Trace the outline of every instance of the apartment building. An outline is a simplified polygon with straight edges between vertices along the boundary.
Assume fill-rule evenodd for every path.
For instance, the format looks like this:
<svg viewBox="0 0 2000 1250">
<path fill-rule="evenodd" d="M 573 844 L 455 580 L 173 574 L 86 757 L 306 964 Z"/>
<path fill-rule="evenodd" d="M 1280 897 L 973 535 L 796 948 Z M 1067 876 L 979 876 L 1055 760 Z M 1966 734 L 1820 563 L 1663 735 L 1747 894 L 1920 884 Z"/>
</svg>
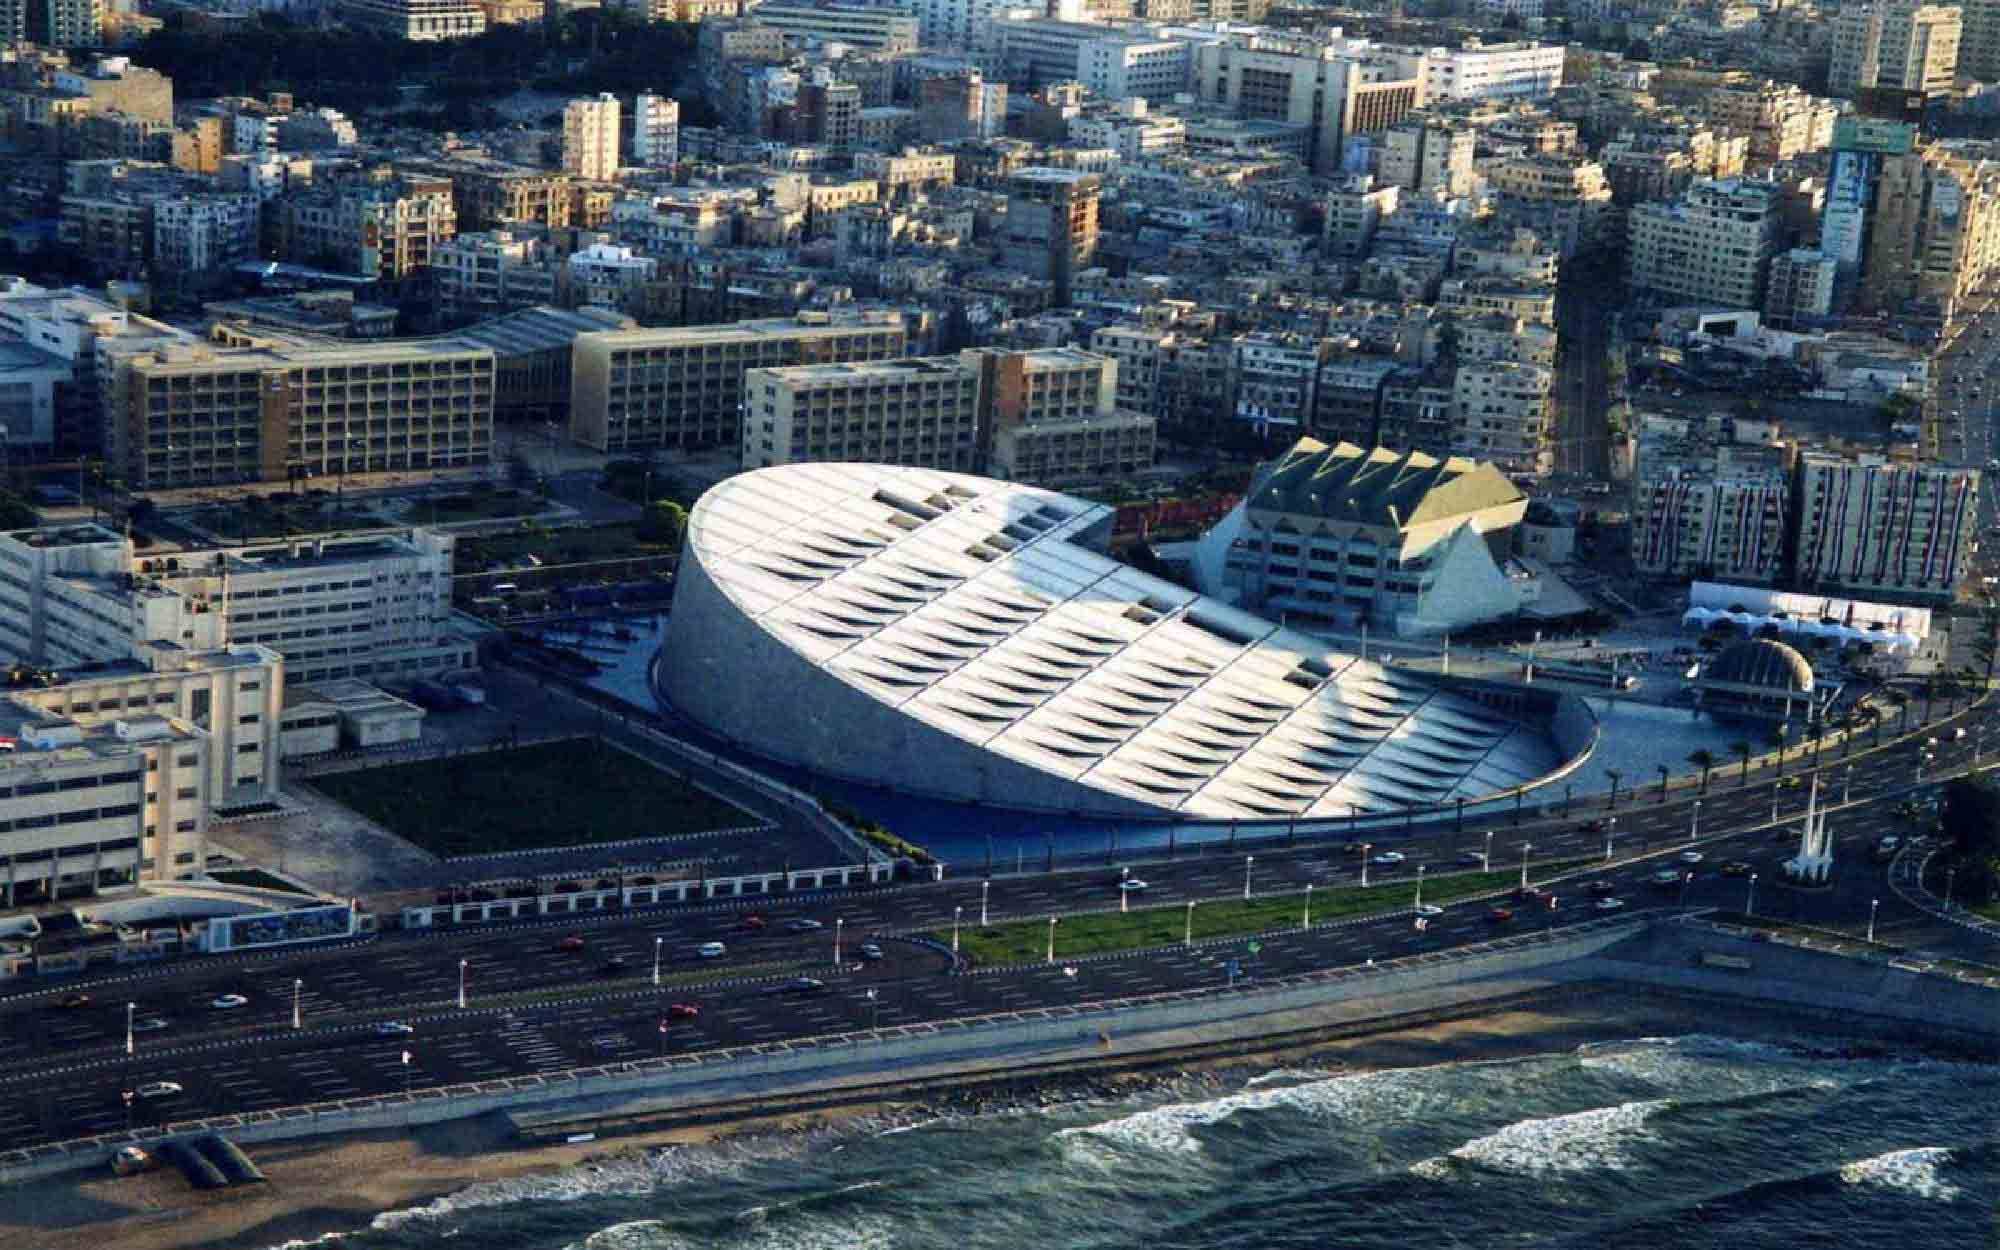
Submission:
<svg viewBox="0 0 2000 1250">
<path fill-rule="evenodd" d="M 1866 238 L 1866 256 L 1858 300 L 1866 312 L 1898 312 L 1914 301 L 1948 313 L 1991 280 L 2000 261 L 2000 168 L 1953 144 L 1937 143 L 1918 151 L 1881 157 Z"/>
<path fill-rule="evenodd" d="M 1452 446 L 1457 453 L 1493 463 L 1510 473 L 1541 477 L 1553 469 L 1553 370 L 1537 366 L 1500 361 L 1461 363 L 1453 379 Z"/>
<path fill-rule="evenodd" d="M 1074 276 L 1094 263 L 1098 244 L 1101 179 L 1096 174 L 1046 167 L 1031 167 L 1017 171 L 1007 183 L 1007 214 L 998 231 L 1002 260 L 1007 267 L 1053 283 L 1055 305 L 1066 306 L 1070 301 Z"/>
<path fill-rule="evenodd" d="M 778 31 L 789 37 L 820 42 L 835 42 L 890 54 L 910 54 L 918 50 L 918 18 L 899 8 L 822 2 L 816 3 L 771 2 L 759 4 L 748 10 L 748 18 L 755 25 Z"/>
<path fill-rule="evenodd" d="M 1194 91 L 1204 103 L 1219 106 L 1241 118 L 1305 124 L 1311 128 L 1309 165 L 1315 174 L 1329 177 L 1339 169 L 1348 137 L 1387 130 L 1424 101 L 1423 84 L 1415 65 L 1362 41 L 1339 41 L 1325 46 L 1258 37 L 1244 42 L 1219 41 L 1197 45 L 1194 55 Z"/>
<path fill-rule="evenodd" d="M 484 9 L 473 0 L 336 0 L 335 13 L 342 22 L 351 27 L 378 32 L 388 37 L 414 41 L 435 41 L 474 37 L 485 32 L 487 21 Z"/>
<path fill-rule="evenodd" d="M 1784 577 L 1790 509 L 1791 474 L 1786 447 L 1758 442 L 1739 442 L 1726 420 L 1651 416 L 1643 418 L 1635 467 L 1632 550 L 1635 563 L 1642 573 L 1672 580 L 1721 580 L 1741 584 L 1774 585 Z"/>
<path fill-rule="evenodd" d="M 1982 82 L 2000 81 L 2000 0 L 1964 0 L 1960 7 L 1962 15 L 1958 67 L 1963 76 Z"/>
<path fill-rule="evenodd" d="M 455 155 L 447 159 L 409 163 L 404 167 L 412 172 L 450 179 L 458 231 L 466 233 L 514 224 L 542 224 L 556 229 L 576 224 L 576 197 L 578 190 L 569 174 L 482 157 Z"/>
<path fill-rule="evenodd" d="M 1381 155 L 1378 176 L 1383 184 L 1426 193 L 1433 192 L 1455 197 L 1470 194 L 1475 186 L 1474 159 L 1477 135 L 1475 128 L 1425 116 L 1412 116 L 1391 127 L 1380 135 Z"/>
<path fill-rule="evenodd" d="M 563 260 L 545 238 L 523 232 L 492 230 L 461 235 L 440 245 L 434 254 L 432 272 L 440 305 L 448 316 L 493 315 L 514 308 L 558 302 L 563 276 Z"/>
<path fill-rule="evenodd" d="M 632 164 L 643 167 L 672 168 L 679 160 L 680 105 L 674 99 L 645 91 L 635 98 L 632 122 Z"/>
<path fill-rule="evenodd" d="M 1799 454 L 1792 490 L 1794 515 L 1793 578 L 1798 590 L 1839 589 L 1871 596 L 1948 601 L 1969 569 L 1977 538 L 1980 473 L 1973 469 L 1914 463 L 1889 463 L 1875 456 L 1853 459 L 1811 451 Z"/>
<path fill-rule="evenodd" d="M 104 358 L 101 392 L 106 414 L 107 459 L 134 490 L 161 489 L 255 481 L 285 481 L 298 469 L 319 477 L 483 465 L 491 459 L 495 357 L 490 347 L 451 339 L 301 345 L 275 341 L 260 346 L 220 348 L 198 343 L 134 349 Z"/>
<path fill-rule="evenodd" d="M 742 463 L 745 470 L 787 463 L 857 461 L 978 472 L 981 460 L 980 372 L 954 356 L 750 369 L 745 376 L 746 407 L 742 437 Z"/>
<path fill-rule="evenodd" d="M 1833 258 L 1817 248 L 1795 248 L 1772 257 L 1763 310 L 1767 323 L 1778 329 L 1802 329 L 1831 315 L 1835 306 L 1839 266 Z"/>
<path fill-rule="evenodd" d="M 1501 212 L 1508 221 L 1531 229 L 1565 259 L 1599 241 L 1614 198 L 1601 163 L 1562 153 L 1534 153 L 1505 158 L 1494 163 L 1487 172 L 1490 185 L 1499 198 Z"/>
<path fill-rule="evenodd" d="M 1958 64 L 1962 19 L 1958 5 L 1919 4 L 1911 0 L 1869 0 L 1865 3 L 1843 6 L 1834 18 L 1828 88 L 1836 96 L 1852 96 L 1870 89 L 1898 89 L 1933 98 L 1950 94 Z"/>
<path fill-rule="evenodd" d="M 289 260 L 307 265 L 330 267 L 373 280 L 400 280 L 431 266 L 438 247 L 455 236 L 457 226 L 451 179 L 381 168 L 364 175 L 323 185 L 316 183 L 278 198 L 272 205 L 279 253 Z"/>
<path fill-rule="evenodd" d="M 104 418 L 99 395 L 99 345 L 195 343 L 194 335 L 138 314 L 82 289 L 53 291 L 15 280 L 0 290 L 0 345 L 28 349 L 58 366 L 61 372 L 53 384 L 53 406 L 49 421 L 26 417 L 16 409 L 7 417 L 7 443 L 35 447 L 50 446 L 56 454 L 85 456 L 100 453 L 104 445 Z M 15 378 L 26 383 L 35 363 L 15 355 Z"/>
<path fill-rule="evenodd" d="M 1169 102 L 1178 94 L 1189 91 L 1193 72 L 1192 42 L 1179 39 L 1150 39 L 1138 36 L 1121 34 L 1092 40 L 1079 49 L 1075 77 L 1097 97 L 1112 100 L 1139 98 L 1152 102 Z"/>
<path fill-rule="evenodd" d="M 955 185 L 957 158 L 949 152 L 906 149 L 899 153 L 860 152 L 854 156 L 854 172 L 858 177 L 874 179 L 877 184 L 879 201 L 894 201 L 924 190 Z"/>
<path fill-rule="evenodd" d="M 711 325 L 581 334 L 575 342 L 570 437 L 596 450 L 617 453 L 651 447 L 705 448 L 742 446 L 745 374 L 749 369 L 893 359 L 907 355 L 908 335 L 901 314 L 840 315 L 803 313 L 796 317 Z"/>
<path fill-rule="evenodd" d="M 568 175 L 593 181 L 609 181 L 616 178 L 620 160 L 620 100 L 610 93 L 601 93 L 594 98 L 571 100 L 566 104 L 563 115 L 563 169 Z"/>
<path fill-rule="evenodd" d="M 1750 309 L 1762 307 L 1771 259 L 1778 250 L 1782 227 L 1782 197 L 1777 184 L 1742 179 L 1700 180 L 1677 202 L 1636 205 L 1629 214 L 1629 272 L 1631 285 L 1694 303 Z"/>
<path fill-rule="evenodd" d="M 962 353 L 961 360 L 979 371 L 986 475 L 1048 487 L 1079 486 L 1121 478 L 1150 467 L 1155 455 L 1156 422 L 1151 415 L 1116 408 L 1118 362 L 1108 357 L 1072 348 L 1047 348 L 1022 351 L 975 349 Z"/>
<path fill-rule="evenodd" d="M 1754 85 L 1718 87 L 1706 93 L 1703 101 L 1710 122 L 1748 136 L 1748 156 L 1762 165 L 1787 161 L 1805 153 L 1822 150 L 1831 144 L 1834 125 L 1840 110 L 1836 103 L 1810 95 L 1795 85 L 1768 83 Z"/>
<path fill-rule="evenodd" d="M 1420 50 L 1395 50 L 1405 58 L 1412 73 L 1422 83 L 1422 100 L 1428 104 L 1462 101 L 1540 99 L 1552 96 L 1563 84 L 1565 49 L 1561 44 L 1543 45 L 1527 42 L 1487 44 L 1471 37 L 1459 48 L 1436 47 Z"/>
<path fill-rule="evenodd" d="M 153 203 L 153 262 L 158 272 L 171 275 L 210 275 L 244 260 L 255 259 L 259 227 L 259 204 L 255 196 L 218 194 L 167 198 Z"/>
</svg>

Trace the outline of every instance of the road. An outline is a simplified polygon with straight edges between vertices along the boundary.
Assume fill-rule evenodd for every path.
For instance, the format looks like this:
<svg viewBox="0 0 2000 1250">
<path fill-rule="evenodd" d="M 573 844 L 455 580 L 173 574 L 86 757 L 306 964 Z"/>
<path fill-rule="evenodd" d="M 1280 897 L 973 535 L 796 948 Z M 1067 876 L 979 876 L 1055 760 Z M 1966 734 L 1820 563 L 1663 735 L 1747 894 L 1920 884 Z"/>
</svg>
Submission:
<svg viewBox="0 0 2000 1250">
<path fill-rule="evenodd" d="M 104 982 L 25 990 L 0 999 L 0 1128 L 16 1146 L 116 1129 L 127 1121 L 120 1092 L 154 1080 L 180 1083 L 183 1093 L 135 1107 L 135 1123 L 298 1104 L 746 1043 L 1219 984 L 1231 958 L 1260 978 L 1451 948 L 1504 932 L 1553 928 L 1599 917 L 1588 893 L 1574 888 L 1559 908 L 1521 907 L 1510 921 L 1491 920 L 1484 901 L 1449 906 L 1420 933 L 1404 912 L 1264 938 L 1254 959 L 1242 939 L 1061 966 L 1039 965 L 951 976 L 945 952 L 912 937 L 977 921 L 982 897 L 994 922 L 1116 908 L 1120 863 L 1080 869 L 915 885 L 453 932 L 394 934 L 351 947 L 178 963 Z M 1556 826 L 1492 832 L 1494 867 L 1552 860 L 1617 857 L 1600 875 L 1629 906 L 1713 907 L 1759 914 L 1860 930 L 1877 898 L 1882 938 L 1965 958 L 1993 959 L 1985 939 L 1900 903 L 1867 848 L 1883 832 L 1906 832 L 1893 804 L 1918 781 L 1916 747 L 1902 744 L 1848 760 L 1822 759 L 1827 798 L 1851 800 L 1829 822 L 1839 839 L 1834 882 L 1824 891 L 1781 886 L 1777 864 L 1797 842 L 1791 827 L 1773 836 L 1771 814 L 1796 819 L 1806 793 L 1755 770 L 1743 786 L 1734 767 L 1716 770 L 1696 818 L 1692 788 L 1625 796 L 1614 812 L 1598 797 Z M 1205 855 L 1137 864 L 1147 906 L 1241 898 L 1246 879 L 1256 895 L 1356 884 L 1362 855 L 1334 843 Z M 1371 883 L 1466 869 L 1465 859 L 1489 849 L 1485 830 L 1444 828 L 1393 842 L 1406 862 L 1370 868 Z M 1967 764 L 1984 735 L 1953 740 L 1958 722 L 1999 727 L 1985 711 L 1940 724 L 1930 778 Z M 123 1053 L 127 1001 L 138 1018 L 165 1021 Z M 807 973 L 825 982 L 815 993 L 782 993 L 786 980 Z M 1686 888 L 1650 884 L 1666 868 L 1693 873 Z M 375 1037 L 374 1024 L 409 1023 L 413 1037 Z M 671 1003 L 693 1004 L 700 1015 L 660 1023 Z M 859 943 L 878 938 L 885 958 L 859 962 Z M 1745 860 L 1759 881 L 1718 871 L 1729 860 Z M 1692 833 L 1699 832 L 1701 863 L 1679 863 Z M 654 990 L 650 970 L 657 949 L 668 985 Z M 208 1005 L 224 993 L 249 999 L 236 1009 Z M 700 958 L 698 945 L 725 942 L 721 959 Z M 557 949 L 571 932 L 585 939 L 582 952 Z M 61 1007 L 63 996 L 87 991 L 88 1006 Z M 745 916 L 761 906 L 767 924 L 748 929 Z M 469 1005 L 456 1006 L 461 959 Z M 818 921 L 809 933 L 788 930 L 794 919 Z M 614 975 L 600 969 L 614 955 L 625 963 Z M 302 1028 L 291 1028 L 295 986 Z"/>
<path fill-rule="evenodd" d="M 1610 478 L 1610 448 L 1607 418 L 1609 402 L 1607 360 L 1608 330 L 1617 305 L 1604 295 L 1617 292 L 1617 277 L 1605 263 L 1576 256 L 1562 265 L 1557 291 L 1557 325 L 1562 352 L 1557 371 L 1555 406 L 1556 472 L 1604 482 Z"/>
</svg>

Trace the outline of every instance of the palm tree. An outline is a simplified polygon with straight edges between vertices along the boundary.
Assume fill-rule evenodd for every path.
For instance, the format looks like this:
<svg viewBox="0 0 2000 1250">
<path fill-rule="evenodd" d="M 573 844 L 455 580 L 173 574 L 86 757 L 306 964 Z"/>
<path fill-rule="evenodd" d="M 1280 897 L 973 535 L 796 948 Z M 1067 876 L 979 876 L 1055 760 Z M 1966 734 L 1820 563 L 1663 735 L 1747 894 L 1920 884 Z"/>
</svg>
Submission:
<svg viewBox="0 0 2000 1250">
<path fill-rule="evenodd" d="M 1784 723 L 1780 724 L 1771 731 L 1771 744 L 1777 748 L 1777 777 L 1781 781 L 1783 777 L 1787 743 Z"/>
<path fill-rule="evenodd" d="M 1887 692 L 1887 698 L 1898 709 L 1899 723 L 1899 732 L 1907 732 L 1907 721 L 1911 699 L 1907 693 L 1899 689 L 1892 689 Z"/>
<path fill-rule="evenodd" d="M 1739 785 L 1747 785 L 1747 779 L 1749 763 L 1754 751 L 1751 745 L 1747 741 L 1737 740 L 1730 745 L 1730 751 L 1741 758 L 1742 769 L 1739 781 Z"/>
<path fill-rule="evenodd" d="M 1708 789 L 1710 773 L 1716 762 L 1715 756 L 1705 748 L 1691 752 L 1686 761 L 1701 770 L 1700 792 L 1705 795 Z"/>
<path fill-rule="evenodd" d="M 1615 809 L 1618 791 L 1618 787 L 1623 775 L 1622 771 L 1615 769 L 1606 769 L 1605 771 L 1611 783 L 1608 805 L 1610 809 Z"/>
<path fill-rule="evenodd" d="M 1667 795 L 1668 783 L 1671 771 L 1669 765 L 1661 764 L 1656 767 L 1660 778 L 1659 802 L 1665 803 Z"/>
</svg>

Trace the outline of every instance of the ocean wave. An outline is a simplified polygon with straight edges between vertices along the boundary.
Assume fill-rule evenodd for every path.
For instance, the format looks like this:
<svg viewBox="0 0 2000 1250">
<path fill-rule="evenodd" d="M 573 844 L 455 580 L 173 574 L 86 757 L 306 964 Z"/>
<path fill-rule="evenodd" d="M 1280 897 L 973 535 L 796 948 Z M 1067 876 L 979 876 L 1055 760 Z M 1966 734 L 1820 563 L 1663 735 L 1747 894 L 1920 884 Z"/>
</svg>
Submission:
<svg viewBox="0 0 2000 1250">
<path fill-rule="evenodd" d="M 1920 1147 L 1888 1152 L 1869 1158 L 1844 1164 L 1838 1170 L 1839 1179 L 1851 1185 L 1864 1185 L 1906 1192 L 1919 1197 L 1941 1201 L 1953 1201 L 1961 1195 L 1960 1189 L 1943 1180 L 1939 1174 L 1940 1165 L 1952 1160 L 1952 1151 L 1943 1147 Z"/>
<path fill-rule="evenodd" d="M 1627 1147 L 1646 1136 L 1645 1125 L 1650 1116 L 1671 1105 L 1668 1099 L 1636 1101 L 1557 1116 L 1519 1121 L 1459 1146 L 1445 1157 L 1422 1160 L 1410 1167 L 1410 1173 L 1430 1179 L 1443 1179 L 1452 1174 L 1452 1161 L 1515 1175 L 1543 1177 L 1606 1170 L 1622 1170 L 1631 1165 Z"/>
<path fill-rule="evenodd" d="M 766 1250 L 888 1250 L 895 1242 L 894 1224 L 883 1216 L 861 1215 L 848 1218 L 793 1220 L 760 1228 L 745 1249 Z"/>
<path fill-rule="evenodd" d="M 613 1225 L 593 1233 L 579 1243 L 573 1243 L 564 1250 L 674 1250 L 691 1244 L 673 1233 L 664 1222 L 654 1220 L 637 1220 Z"/>
<path fill-rule="evenodd" d="M 1318 1117 L 1347 1118 L 1392 1112 L 1405 1118 L 1420 1113 L 1423 1098 L 1413 1096 L 1415 1082 L 1434 1076 L 1434 1069 L 1393 1069 L 1270 1088 L 1255 1088 L 1209 1100 L 1158 1106 L 1097 1124 L 1064 1129 L 1055 1134 L 1066 1150 L 1079 1147 L 1083 1158 L 1103 1164 L 1102 1146 L 1187 1157 L 1201 1155 L 1202 1147 L 1193 1130 L 1240 1115 L 1282 1108 Z"/>
</svg>

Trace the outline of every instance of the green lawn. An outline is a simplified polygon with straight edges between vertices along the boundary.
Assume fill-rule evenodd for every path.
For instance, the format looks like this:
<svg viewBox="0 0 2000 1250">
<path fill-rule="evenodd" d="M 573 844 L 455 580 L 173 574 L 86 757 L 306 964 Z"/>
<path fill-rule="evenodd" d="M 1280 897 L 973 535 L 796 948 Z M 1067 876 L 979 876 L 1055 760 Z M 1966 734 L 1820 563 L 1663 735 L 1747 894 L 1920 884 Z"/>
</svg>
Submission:
<svg viewBox="0 0 2000 1250">
<path fill-rule="evenodd" d="M 257 542 L 295 535 L 347 530 L 383 528 L 389 523 L 372 511 L 350 508 L 336 510 L 331 499 L 318 501 L 302 498 L 295 502 L 287 500 L 283 506 L 273 506 L 260 499 L 256 504 L 234 508 L 201 508 L 182 514 L 186 519 L 228 541 Z"/>
<path fill-rule="evenodd" d="M 756 823 L 753 816 L 622 751 L 588 738 L 326 775 L 310 782 L 324 793 L 423 848 L 443 857 L 522 849 L 578 845 L 734 827 Z"/>
<path fill-rule="evenodd" d="M 476 572 L 496 561 L 513 561 L 532 554 L 549 565 L 638 556 L 673 554 L 674 547 L 642 543 L 636 536 L 632 523 L 553 529 L 532 526 L 515 532 L 459 541 L 456 550 L 456 571 L 461 574 Z"/>
<path fill-rule="evenodd" d="M 1056 958 L 1149 948 L 1182 941 L 1188 929 L 1185 903 L 1159 907 L 1135 907 L 1129 913 L 1107 912 L 1062 917 L 1056 933 Z M 1242 936 L 1300 926 L 1304 916 L 1304 893 L 1299 892 L 1256 897 L 1246 902 L 1239 897 L 1201 902 L 1194 908 L 1192 930 L 1194 939 Z M 1047 956 L 1049 924 L 1045 918 L 961 931 L 961 951 L 978 964 L 999 965 L 1039 961 Z M 1400 881 L 1365 888 L 1356 886 L 1313 890 L 1310 915 L 1314 924 L 1344 917 L 1389 911 L 1415 904 L 1415 882 Z M 1510 887 L 1520 880 L 1517 870 L 1444 875 L 1425 880 L 1423 902 L 1441 904 Z M 1586 862 L 1537 866 L 1534 877 L 1542 879 Z M 949 931 L 931 936 L 949 942 Z"/>
</svg>

